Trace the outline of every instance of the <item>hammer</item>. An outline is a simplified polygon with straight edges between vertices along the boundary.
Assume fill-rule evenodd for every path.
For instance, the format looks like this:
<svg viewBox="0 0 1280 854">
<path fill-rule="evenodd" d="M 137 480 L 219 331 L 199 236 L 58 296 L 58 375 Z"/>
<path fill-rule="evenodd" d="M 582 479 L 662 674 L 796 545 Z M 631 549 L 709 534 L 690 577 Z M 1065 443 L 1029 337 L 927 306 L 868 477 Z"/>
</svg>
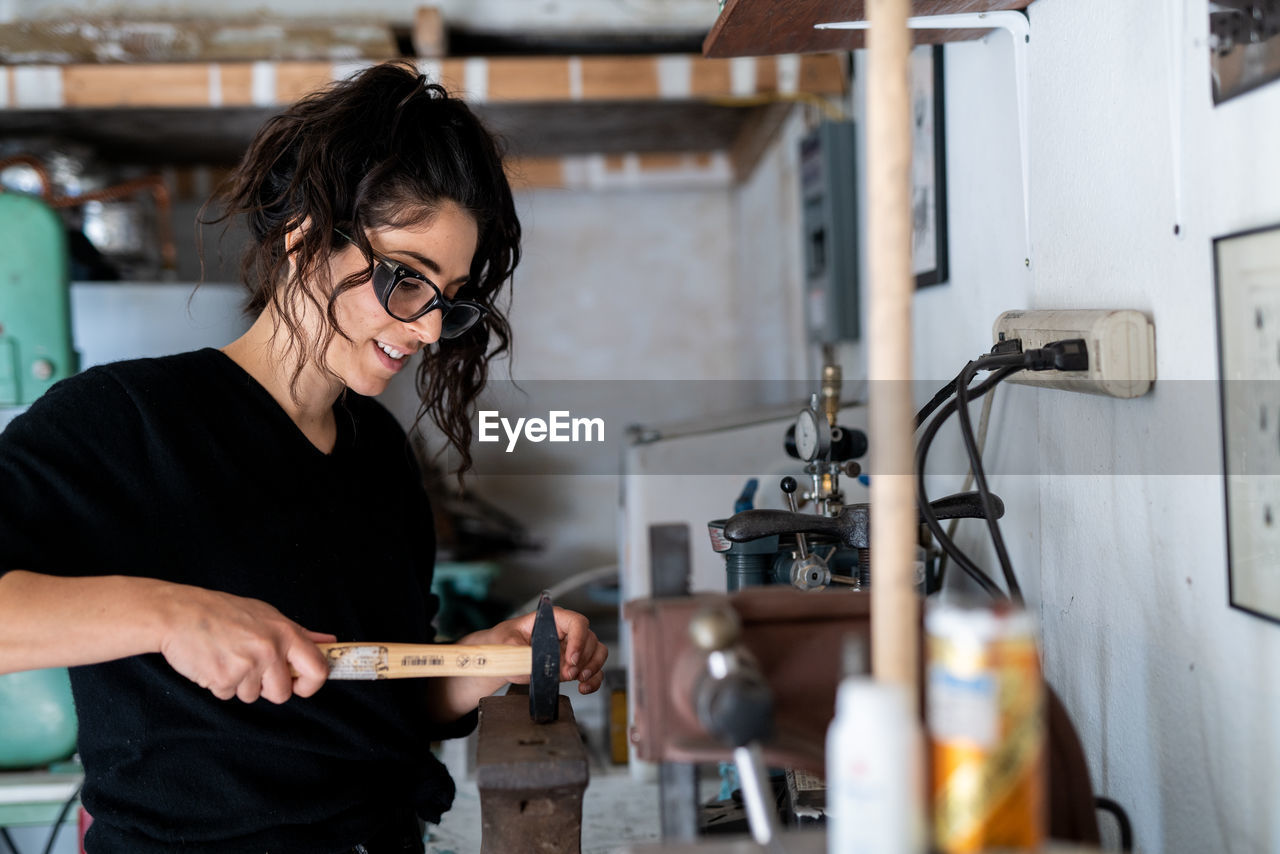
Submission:
<svg viewBox="0 0 1280 854">
<path fill-rule="evenodd" d="M 513 676 L 530 674 L 529 690 L 531 719 L 536 723 L 547 723 L 557 719 L 560 675 L 560 647 L 551 600 L 547 592 L 543 592 L 539 601 L 529 647 L 500 644 L 467 645 L 346 642 L 317 644 L 329 664 L 329 680 L 368 680 L 444 676 Z"/>
</svg>

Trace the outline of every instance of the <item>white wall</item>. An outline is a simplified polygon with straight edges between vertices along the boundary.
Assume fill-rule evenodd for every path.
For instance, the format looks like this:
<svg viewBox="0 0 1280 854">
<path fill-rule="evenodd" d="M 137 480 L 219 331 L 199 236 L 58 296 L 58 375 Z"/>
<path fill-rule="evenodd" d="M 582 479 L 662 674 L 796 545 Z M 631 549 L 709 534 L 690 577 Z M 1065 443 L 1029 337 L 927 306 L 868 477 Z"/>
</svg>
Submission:
<svg viewBox="0 0 1280 854">
<path fill-rule="evenodd" d="M 734 333 L 738 375 L 745 379 L 772 381 L 808 380 L 816 376 L 808 372 L 804 304 L 796 295 L 802 292 L 800 204 L 797 145 L 806 128 L 804 109 L 794 109 L 752 174 L 733 193 L 732 301 L 730 307 Z M 791 382 L 778 387 L 791 388 Z"/>
<path fill-rule="evenodd" d="M 791 146 L 784 145 L 767 155 L 752 186 L 768 201 L 768 222 L 745 228 L 743 206 L 736 189 L 579 191 L 539 190 L 518 193 L 517 203 L 525 231 L 524 256 L 516 274 L 509 318 L 516 336 L 511 376 L 535 397 L 546 389 L 584 388 L 591 414 L 615 410 L 640 423 L 671 420 L 656 409 L 685 394 L 686 381 L 715 380 L 698 386 L 699 398 L 679 400 L 682 417 L 743 406 L 741 380 L 790 378 L 803 348 L 792 339 L 794 318 L 785 303 L 795 262 L 796 220 L 776 210 L 788 202 L 784 174 Z M 501 595 L 518 600 L 567 576 L 617 561 L 617 513 L 621 457 L 566 466 L 563 461 L 542 464 L 534 474 L 495 473 L 492 464 L 467 479 L 470 487 L 525 523 L 547 546 L 541 552 L 517 555 L 507 562 Z M 387 400 L 403 418 L 414 406 L 407 384 L 397 383 Z M 734 254 L 743 241 L 750 241 L 753 260 L 744 271 Z M 506 380 L 506 364 L 491 374 L 495 380 Z M 724 393 L 718 401 L 702 397 L 717 390 Z M 724 509 L 713 504 L 707 518 Z M 611 431 L 626 426 L 610 420 Z"/>
<path fill-rule="evenodd" d="M 592 386 L 597 393 L 625 396 L 635 382 L 732 377 L 731 330 L 721 307 L 730 287 L 729 194 L 725 189 L 687 192 L 614 191 L 610 192 L 533 191 L 520 194 L 519 206 L 526 237 L 510 318 L 517 339 L 512 375 L 519 382 L 612 380 L 610 387 Z M 547 545 L 541 552 L 516 557 L 506 569 L 512 584 L 533 592 L 573 573 L 617 562 L 616 527 L 619 481 L 616 470 L 606 473 L 549 472 L 538 476 L 486 475 L 476 478 L 477 491 L 529 525 Z"/>
<path fill-rule="evenodd" d="M 515 278 L 510 319 L 516 337 L 511 376 L 533 394 L 577 386 L 604 411 L 624 413 L 629 420 L 648 424 L 746 410 L 791 394 L 795 386 L 785 381 L 806 378 L 802 304 L 792 296 L 800 289 L 798 202 L 795 173 L 797 140 L 805 125 L 797 110 L 745 184 L 697 189 L 638 189 L 607 191 L 536 190 L 518 193 L 517 202 L 524 229 L 524 256 Z M 490 465 L 467 481 L 478 493 L 524 522 L 547 546 L 541 552 L 514 556 L 507 564 L 503 595 L 519 599 L 564 577 L 617 561 L 617 512 L 621 455 L 603 471 L 597 458 L 574 469 L 559 462 L 542 466 L 537 474 L 497 474 Z M 387 400 L 403 418 L 415 407 L 406 383 L 397 383 Z M 707 519 L 723 514 L 726 498 L 717 492 L 707 496 Z M 491 376 L 505 381 L 506 364 Z"/>
<path fill-rule="evenodd" d="M 1041 616 L 1046 674 L 1065 699 L 1083 739 L 1097 791 L 1120 800 L 1132 816 L 1140 849 L 1149 852 L 1272 852 L 1280 850 L 1280 733 L 1280 627 L 1228 607 L 1222 483 L 1216 472 L 1219 432 L 1211 381 L 1217 377 L 1212 237 L 1280 222 L 1280 83 L 1213 108 L 1209 87 L 1206 4 L 1201 0 L 1038 0 L 1030 6 L 1030 121 L 1032 266 L 1023 268 L 1023 229 L 1010 41 L 1006 33 L 946 48 L 952 283 L 916 297 L 916 377 L 943 380 L 989 345 L 993 317 L 1007 308 L 1120 307 L 1143 309 L 1156 321 L 1158 380 L 1152 395 L 1131 402 L 1015 387 L 999 390 L 988 454 L 994 487 L 1011 506 L 1003 527 L 1024 587 Z M 958 473 L 955 445 L 939 450 L 938 469 Z M 932 478 L 938 492 L 959 487 L 959 473 Z M 981 531 L 972 530 L 964 542 L 981 554 Z"/>
<path fill-rule="evenodd" d="M 730 193 L 728 188 L 685 191 L 590 191 L 536 190 L 519 193 L 518 205 L 525 233 L 523 258 L 516 274 L 510 319 L 518 337 L 513 373 L 517 380 L 655 380 L 736 378 L 736 330 L 730 322 L 731 264 Z"/>
</svg>

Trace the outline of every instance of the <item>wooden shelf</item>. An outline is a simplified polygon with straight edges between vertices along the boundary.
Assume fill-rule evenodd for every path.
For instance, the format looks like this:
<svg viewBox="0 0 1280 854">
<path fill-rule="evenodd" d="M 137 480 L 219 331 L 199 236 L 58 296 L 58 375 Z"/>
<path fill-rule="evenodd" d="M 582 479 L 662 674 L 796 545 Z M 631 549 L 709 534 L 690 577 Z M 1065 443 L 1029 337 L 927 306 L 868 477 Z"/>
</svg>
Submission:
<svg viewBox="0 0 1280 854">
<path fill-rule="evenodd" d="M 844 75 L 839 56 L 782 57 L 741 61 L 678 54 L 629 56 L 479 57 L 416 61 L 422 72 L 475 103 L 523 103 L 617 101 L 680 101 L 798 94 L 837 95 L 844 91 Z M 338 63 L 307 61 L 268 61 L 260 62 L 28 65 L 0 66 L 0 110 L 102 108 L 272 107 L 286 104 L 317 87 L 350 74 L 369 63 Z"/>
<path fill-rule="evenodd" d="M 837 54 L 712 60 L 693 54 L 609 56 L 476 57 L 415 60 L 422 73 L 466 98 L 507 144 L 522 181 L 531 186 L 611 186 L 646 174 L 670 182 L 736 180 L 750 173 L 767 142 L 795 102 L 843 95 L 847 80 L 843 57 Z M 82 142 L 110 162 L 222 167 L 235 163 L 264 119 L 298 97 L 370 63 L 284 61 L 34 65 L 0 65 L 0 119 L 8 138 L 59 138 Z"/>
<path fill-rule="evenodd" d="M 852 50 L 865 46 L 865 31 L 814 30 L 814 24 L 838 21 L 866 20 L 866 0 L 728 0 L 703 44 L 703 56 L 715 58 L 793 54 Z M 912 16 L 922 16 L 1026 9 L 1032 0 L 911 0 Z M 976 39 L 986 34 L 990 30 L 916 30 L 913 34 L 916 43 L 937 43 Z"/>
</svg>

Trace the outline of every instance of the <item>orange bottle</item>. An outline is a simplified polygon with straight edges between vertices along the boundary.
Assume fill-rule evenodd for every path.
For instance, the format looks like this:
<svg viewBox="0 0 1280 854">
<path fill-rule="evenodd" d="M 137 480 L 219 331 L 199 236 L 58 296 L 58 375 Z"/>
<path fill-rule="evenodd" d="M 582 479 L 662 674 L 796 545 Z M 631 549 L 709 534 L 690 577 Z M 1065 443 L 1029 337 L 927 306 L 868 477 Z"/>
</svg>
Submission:
<svg viewBox="0 0 1280 854">
<path fill-rule="evenodd" d="M 931 745 L 934 846 L 942 854 L 971 854 L 993 848 L 1027 851 L 1038 850 L 1044 842 L 1046 821 L 1046 767 L 1043 683 L 1031 616 L 1025 611 L 1009 607 L 964 608 L 949 604 L 932 605 L 925 618 L 927 667 L 927 721 Z"/>
</svg>

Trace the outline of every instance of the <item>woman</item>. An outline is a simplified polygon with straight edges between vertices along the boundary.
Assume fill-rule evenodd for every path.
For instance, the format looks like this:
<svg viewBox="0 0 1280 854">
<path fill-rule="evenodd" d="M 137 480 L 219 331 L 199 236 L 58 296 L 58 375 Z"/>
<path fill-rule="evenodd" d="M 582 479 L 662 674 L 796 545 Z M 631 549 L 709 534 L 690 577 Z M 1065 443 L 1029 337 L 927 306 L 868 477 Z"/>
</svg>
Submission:
<svg viewBox="0 0 1280 854">
<path fill-rule="evenodd" d="M 469 466 L 470 414 L 493 355 L 506 349 L 511 336 L 494 298 L 518 262 L 520 229 L 496 145 L 467 107 L 406 65 L 376 66 L 299 102 L 263 128 L 221 194 L 222 220 L 243 216 L 252 235 L 244 267 L 257 320 L 245 335 L 221 349 L 96 367 L 53 388 L 0 436 L 0 672 L 69 665 L 78 712 L 91 852 L 268 852 L 422 851 L 418 817 L 435 823 L 453 800 L 453 781 L 429 752 L 429 742 L 469 732 L 479 699 L 505 684 L 500 678 L 449 678 L 325 684 L 328 669 L 316 643 L 338 639 L 429 642 L 436 602 L 429 592 L 435 544 L 429 509 L 403 430 L 374 397 L 417 355 L 422 406 Z M 583 694 L 598 689 L 607 652 L 579 614 L 556 609 L 565 680 L 577 680 Z M 532 613 L 460 639 L 464 643 L 529 643 Z"/>
</svg>

